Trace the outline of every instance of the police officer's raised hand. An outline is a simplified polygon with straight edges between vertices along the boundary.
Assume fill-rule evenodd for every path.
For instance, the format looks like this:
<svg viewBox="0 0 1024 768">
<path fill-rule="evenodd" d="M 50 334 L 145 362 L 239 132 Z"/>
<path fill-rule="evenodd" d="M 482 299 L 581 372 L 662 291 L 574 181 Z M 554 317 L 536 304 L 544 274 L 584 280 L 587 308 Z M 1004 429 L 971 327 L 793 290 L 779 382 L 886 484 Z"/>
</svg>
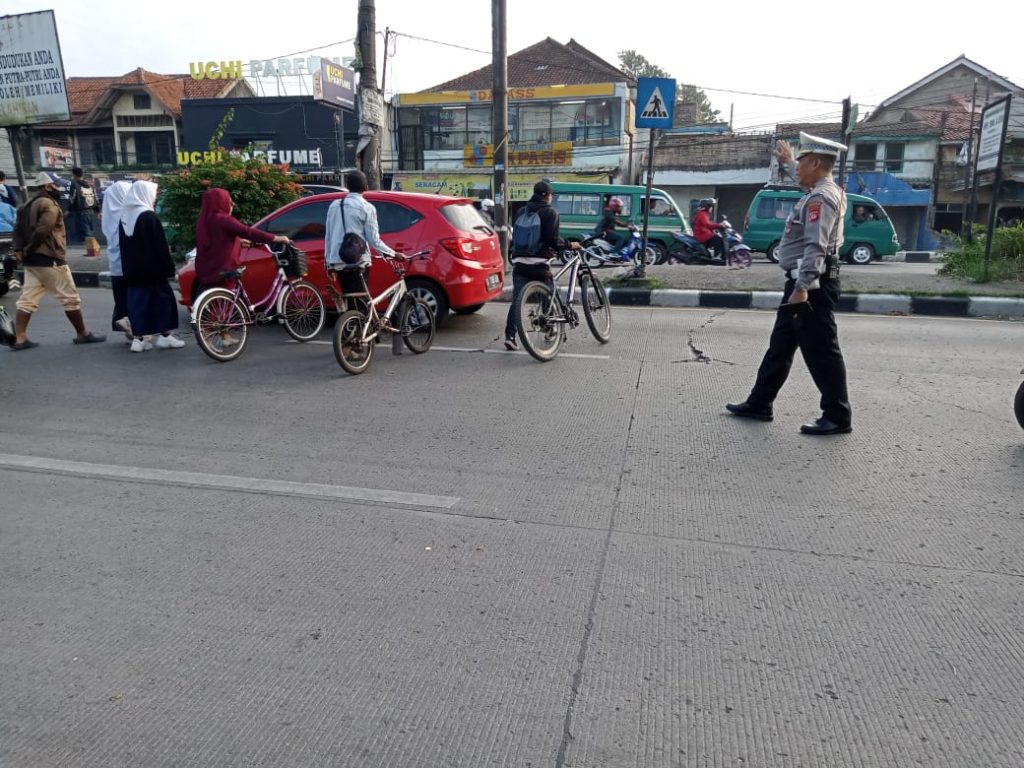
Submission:
<svg viewBox="0 0 1024 768">
<path fill-rule="evenodd" d="M 776 142 L 774 150 L 774 154 L 780 164 L 788 164 L 793 162 L 793 150 L 791 145 L 787 142 L 781 139 Z"/>
</svg>

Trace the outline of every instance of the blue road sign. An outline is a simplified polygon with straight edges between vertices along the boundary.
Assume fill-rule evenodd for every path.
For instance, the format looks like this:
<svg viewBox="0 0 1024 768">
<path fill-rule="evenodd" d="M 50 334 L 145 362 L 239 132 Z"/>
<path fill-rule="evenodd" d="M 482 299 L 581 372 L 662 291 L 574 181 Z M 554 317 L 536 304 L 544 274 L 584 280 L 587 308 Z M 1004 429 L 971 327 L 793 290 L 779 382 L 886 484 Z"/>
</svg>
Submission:
<svg viewBox="0 0 1024 768">
<path fill-rule="evenodd" d="M 638 128 L 671 128 L 675 103 L 676 83 L 675 79 L 642 77 L 638 79 L 637 96 L 637 113 L 635 123 Z"/>
</svg>

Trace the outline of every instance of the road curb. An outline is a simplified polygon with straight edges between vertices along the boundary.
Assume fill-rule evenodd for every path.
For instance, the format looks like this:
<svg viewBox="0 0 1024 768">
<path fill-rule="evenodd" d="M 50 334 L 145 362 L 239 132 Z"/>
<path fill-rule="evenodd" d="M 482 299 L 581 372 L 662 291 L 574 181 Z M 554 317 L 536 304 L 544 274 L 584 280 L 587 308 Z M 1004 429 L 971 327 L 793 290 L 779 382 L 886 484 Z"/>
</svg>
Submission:
<svg viewBox="0 0 1024 768">
<path fill-rule="evenodd" d="M 848 313 L 1013 319 L 1024 319 L 1024 299 L 1007 297 L 911 296 L 892 294 L 844 294 L 840 299 L 837 312 Z M 774 311 L 781 302 L 783 293 L 779 291 L 706 291 L 675 289 L 616 288 L 607 289 L 611 304 L 617 306 L 644 306 L 672 308 L 753 309 Z M 508 302 L 511 297 L 512 286 L 507 285 L 497 301 Z"/>
</svg>

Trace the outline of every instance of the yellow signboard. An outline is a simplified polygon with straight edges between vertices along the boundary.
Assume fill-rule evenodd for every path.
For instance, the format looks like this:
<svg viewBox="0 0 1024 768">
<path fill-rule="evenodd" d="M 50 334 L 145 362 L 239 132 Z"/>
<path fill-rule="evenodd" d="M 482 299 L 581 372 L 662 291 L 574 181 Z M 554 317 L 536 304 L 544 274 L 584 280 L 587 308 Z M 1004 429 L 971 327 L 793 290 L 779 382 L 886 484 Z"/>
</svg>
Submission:
<svg viewBox="0 0 1024 768">
<path fill-rule="evenodd" d="M 508 167 L 532 166 L 536 167 L 567 166 L 572 165 L 573 153 L 573 145 L 570 141 L 547 144 L 517 145 L 510 147 L 508 155 Z M 493 145 L 486 144 L 464 145 L 464 163 L 466 167 L 493 167 Z"/>
<path fill-rule="evenodd" d="M 549 99 L 575 98 L 593 96 L 610 96 L 615 94 L 615 83 L 599 83 L 601 84 L 541 86 L 526 88 L 509 88 L 507 93 L 508 101 L 520 101 Z M 399 94 L 399 107 L 412 106 L 469 103 L 490 103 L 493 99 L 491 88 L 467 91 L 449 91 L 426 93 Z"/>
</svg>

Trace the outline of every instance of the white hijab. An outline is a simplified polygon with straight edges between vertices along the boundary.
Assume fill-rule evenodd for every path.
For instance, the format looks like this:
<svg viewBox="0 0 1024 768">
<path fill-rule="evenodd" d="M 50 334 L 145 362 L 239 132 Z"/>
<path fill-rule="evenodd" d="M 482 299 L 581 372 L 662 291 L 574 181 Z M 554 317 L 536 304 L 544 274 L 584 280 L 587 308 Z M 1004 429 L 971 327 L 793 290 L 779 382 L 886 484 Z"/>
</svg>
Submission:
<svg viewBox="0 0 1024 768">
<path fill-rule="evenodd" d="M 127 194 L 131 187 L 131 181 L 118 181 L 108 188 L 104 194 L 101 217 L 101 230 L 107 242 L 109 251 L 110 247 L 118 242 L 118 228 L 121 213 Z"/>
<path fill-rule="evenodd" d="M 157 197 L 157 184 L 147 181 L 135 181 L 128 192 L 120 213 L 120 223 L 124 229 L 126 236 L 133 236 L 135 226 L 139 216 L 143 213 L 154 209 Z"/>
</svg>

